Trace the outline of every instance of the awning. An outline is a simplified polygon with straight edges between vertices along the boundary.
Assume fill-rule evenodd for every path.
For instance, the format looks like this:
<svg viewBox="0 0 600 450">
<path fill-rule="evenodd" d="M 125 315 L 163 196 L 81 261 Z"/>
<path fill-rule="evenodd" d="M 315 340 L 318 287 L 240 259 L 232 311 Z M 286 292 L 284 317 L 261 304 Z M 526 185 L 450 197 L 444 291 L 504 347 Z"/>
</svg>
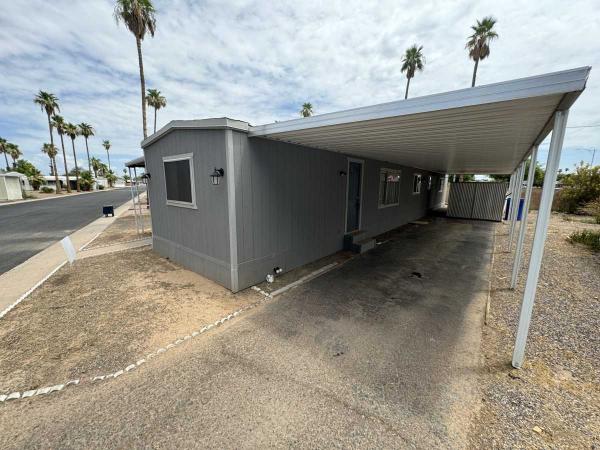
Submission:
<svg viewBox="0 0 600 450">
<path fill-rule="evenodd" d="M 442 173 L 512 173 L 533 146 L 539 144 L 552 130 L 554 111 L 568 109 L 584 89 L 591 67 L 583 67 L 575 69 L 443 93 L 264 125 L 249 128 L 249 136 L 273 139 L 352 155 L 357 157 L 372 158 Z"/>
<path fill-rule="evenodd" d="M 129 168 L 145 167 L 145 160 L 144 155 L 140 157 L 136 158 L 125 163 L 125 166 Z"/>
</svg>

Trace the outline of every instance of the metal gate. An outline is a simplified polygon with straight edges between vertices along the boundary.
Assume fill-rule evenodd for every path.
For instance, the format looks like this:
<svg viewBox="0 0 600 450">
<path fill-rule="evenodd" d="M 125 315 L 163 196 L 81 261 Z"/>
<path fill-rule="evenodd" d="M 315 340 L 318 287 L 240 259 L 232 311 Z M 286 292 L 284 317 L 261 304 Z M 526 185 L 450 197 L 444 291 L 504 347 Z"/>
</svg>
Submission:
<svg viewBox="0 0 600 450">
<path fill-rule="evenodd" d="M 450 188 L 448 204 L 447 216 L 452 217 L 483 220 L 501 221 L 505 199 L 508 187 L 508 183 L 504 182 L 461 182 L 457 183 L 450 183 Z"/>
</svg>

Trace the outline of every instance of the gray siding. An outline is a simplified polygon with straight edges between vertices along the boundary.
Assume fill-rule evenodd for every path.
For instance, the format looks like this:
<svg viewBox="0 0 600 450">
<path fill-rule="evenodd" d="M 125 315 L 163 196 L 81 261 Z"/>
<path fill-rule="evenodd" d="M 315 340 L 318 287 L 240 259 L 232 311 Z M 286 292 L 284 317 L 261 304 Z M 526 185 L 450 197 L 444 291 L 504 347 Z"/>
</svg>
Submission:
<svg viewBox="0 0 600 450">
<path fill-rule="evenodd" d="M 178 130 L 169 134 L 145 148 L 146 169 L 151 175 L 149 189 L 150 201 L 152 209 L 153 247 L 156 252 L 175 261 L 188 268 L 208 277 L 229 288 L 231 282 L 227 198 L 227 183 L 222 183 L 218 186 L 212 186 L 209 177 L 214 168 L 226 168 L 225 151 L 225 130 Z M 166 193 L 162 157 L 193 152 L 195 183 L 195 189 L 197 209 L 183 208 L 166 204 Z"/>
<path fill-rule="evenodd" d="M 348 156 L 261 138 L 248 138 L 245 133 L 233 132 L 236 172 L 236 196 L 239 278 L 240 289 L 258 282 L 277 265 L 286 271 L 342 249 L 345 223 L 346 189 L 347 178 L 339 175 L 340 171 L 347 171 Z M 377 235 L 425 215 L 429 205 L 439 203 L 442 193 L 437 193 L 435 173 L 431 191 L 427 190 L 426 178 L 431 173 L 380 161 L 364 160 L 362 216 L 362 228 L 368 237 Z M 379 171 L 381 167 L 401 169 L 401 196 L 399 205 L 380 209 L 378 205 Z M 423 177 L 422 194 L 412 195 L 412 173 L 421 173 Z"/>
</svg>

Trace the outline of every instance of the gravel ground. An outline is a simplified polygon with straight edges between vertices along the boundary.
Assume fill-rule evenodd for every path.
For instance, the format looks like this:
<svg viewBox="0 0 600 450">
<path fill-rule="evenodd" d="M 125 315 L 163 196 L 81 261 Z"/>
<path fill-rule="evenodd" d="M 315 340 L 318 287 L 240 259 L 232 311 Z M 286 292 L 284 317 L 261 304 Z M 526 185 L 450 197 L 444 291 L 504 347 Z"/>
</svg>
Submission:
<svg viewBox="0 0 600 450">
<path fill-rule="evenodd" d="M 66 265 L 29 297 L 0 321 L 0 393 L 27 390 L 64 382 L 70 379 L 103 374 L 123 368 L 152 351 L 259 298 L 259 294 L 249 289 L 235 295 L 228 290 L 153 253 L 148 249 L 135 249 L 76 261 L 72 266 Z"/>
<path fill-rule="evenodd" d="M 492 278 L 491 309 L 488 326 L 484 328 L 483 347 L 485 366 L 481 379 L 483 405 L 472 425 L 470 437 L 470 448 L 600 448 L 600 314 L 600 255 L 594 254 L 583 246 L 570 244 L 565 238 L 572 232 L 584 229 L 600 229 L 600 226 L 582 222 L 580 217 L 553 214 L 549 229 L 526 353 L 526 361 L 522 370 L 513 369 L 510 365 L 531 244 L 536 216 L 532 214 L 529 221 L 524 267 L 519 285 L 514 292 L 508 289 L 512 267 L 512 256 L 506 252 L 508 239 L 508 224 L 499 225 L 497 229 L 495 256 Z"/>
<path fill-rule="evenodd" d="M 140 239 L 146 238 L 152 236 L 150 215 L 150 211 L 144 208 L 142 211 L 143 215 L 143 219 L 144 233 L 140 234 L 137 233 L 134 213 L 133 209 L 130 209 L 117 219 L 97 238 L 86 248 L 89 249 Z"/>
</svg>

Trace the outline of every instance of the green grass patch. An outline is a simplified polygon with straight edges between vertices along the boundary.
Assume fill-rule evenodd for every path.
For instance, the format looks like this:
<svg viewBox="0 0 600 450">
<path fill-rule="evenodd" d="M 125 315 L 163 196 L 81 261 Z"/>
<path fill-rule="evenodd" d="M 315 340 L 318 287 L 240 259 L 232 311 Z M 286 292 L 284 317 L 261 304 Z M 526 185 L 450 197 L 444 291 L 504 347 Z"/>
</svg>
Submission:
<svg viewBox="0 0 600 450">
<path fill-rule="evenodd" d="M 570 235 L 568 239 L 570 243 L 580 243 L 590 247 L 593 251 L 600 252 L 600 231 L 584 230 L 583 231 L 575 232 Z"/>
</svg>

